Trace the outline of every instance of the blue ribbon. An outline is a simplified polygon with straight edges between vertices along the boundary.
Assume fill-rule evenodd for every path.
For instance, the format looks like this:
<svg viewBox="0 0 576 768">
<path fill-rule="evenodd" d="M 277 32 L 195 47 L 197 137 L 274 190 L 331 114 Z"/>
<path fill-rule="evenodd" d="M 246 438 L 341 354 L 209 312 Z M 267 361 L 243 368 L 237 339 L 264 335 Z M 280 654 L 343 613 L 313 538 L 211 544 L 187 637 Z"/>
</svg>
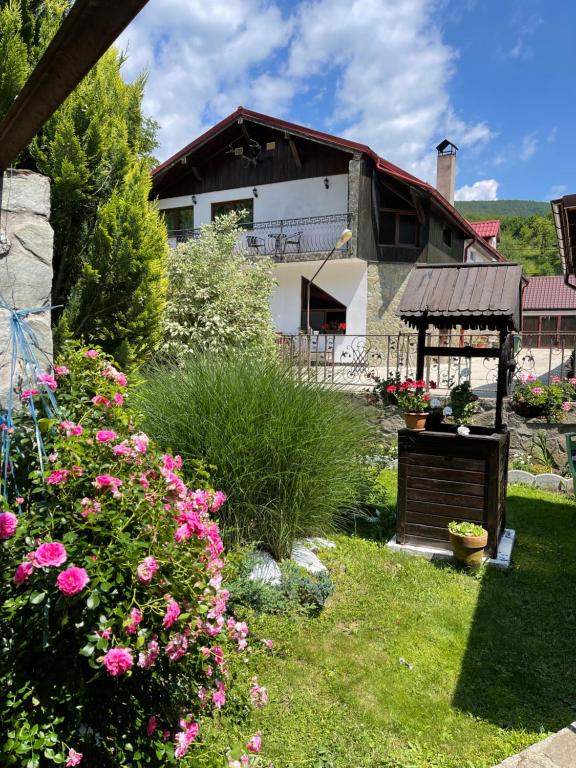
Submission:
<svg viewBox="0 0 576 768">
<path fill-rule="evenodd" d="M 1 439 L 0 444 L 0 462 L 2 481 L 1 494 L 8 501 L 8 479 L 12 477 L 15 492 L 18 496 L 18 490 L 13 476 L 12 439 L 15 427 L 14 420 L 14 391 L 19 373 L 18 369 L 19 363 L 23 370 L 24 388 L 39 388 L 44 412 L 49 419 L 58 414 L 58 406 L 53 393 L 45 382 L 38 381 L 38 377 L 43 371 L 35 351 L 40 348 L 36 334 L 27 320 L 28 316 L 43 313 L 56 307 L 50 305 L 42 307 L 18 309 L 11 307 L 0 293 L 0 308 L 10 313 L 10 338 L 9 347 L 11 351 L 10 374 L 6 411 L 0 414 Z M 44 472 L 46 454 L 39 423 L 40 414 L 34 401 L 34 396 L 29 396 L 29 400 L 31 418 L 33 423 L 38 454 L 40 471 Z"/>
</svg>

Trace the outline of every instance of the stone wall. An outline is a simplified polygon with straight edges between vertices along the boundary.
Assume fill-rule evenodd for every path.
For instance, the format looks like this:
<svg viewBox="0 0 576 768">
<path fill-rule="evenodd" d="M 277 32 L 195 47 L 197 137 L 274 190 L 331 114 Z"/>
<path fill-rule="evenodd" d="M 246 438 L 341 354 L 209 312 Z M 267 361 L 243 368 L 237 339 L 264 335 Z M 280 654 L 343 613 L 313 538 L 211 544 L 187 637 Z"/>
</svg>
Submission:
<svg viewBox="0 0 576 768">
<path fill-rule="evenodd" d="M 46 307 L 50 306 L 52 275 L 53 232 L 49 222 L 50 210 L 50 183 L 47 177 L 25 170 L 15 170 L 4 174 L 1 197 L 0 218 L 0 229 L 6 232 L 10 245 L 8 253 L 0 256 L 0 294 L 10 307 L 15 309 Z M 44 369 L 52 361 L 52 338 L 50 324 L 50 311 L 28 316 L 28 322 L 34 333 L 35 341 L 35 352 L 39 363 Z M 10 340 L 10 312 L 0 307 L 0 408 L 6 405 L 6 396 L 9 384 L 11 347 Z"/>
<path fill-rule="evenodd" d="M 396 314 L 403 293 L 409 276 L 413 267 L 411 263 L 368 262 L 367 273 L 367 317 L 366 334 L 394 334 L 400 332 L 414 332 L 414 329 L 409 328 Z"/>
</svg>

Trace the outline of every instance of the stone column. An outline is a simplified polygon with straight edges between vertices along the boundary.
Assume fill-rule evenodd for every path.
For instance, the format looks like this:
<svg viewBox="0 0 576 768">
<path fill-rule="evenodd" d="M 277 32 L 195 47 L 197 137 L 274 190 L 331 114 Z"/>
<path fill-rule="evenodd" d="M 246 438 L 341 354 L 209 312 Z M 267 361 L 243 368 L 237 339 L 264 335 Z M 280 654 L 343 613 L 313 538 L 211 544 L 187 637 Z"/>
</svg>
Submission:
<svg viewBox="0 0 576 768">
<path fill-rule="evenodd" d="M 49 307 L 51 298 L 53 238 L 53 231 L 49 223 L 50 209 L 50 183 L 48 177 L 26 170 L 5 171 L 2 187 L 0 211 L 0 235 L 6 233 L 10 246 L 7 254 L 0 240 L 0 294 L 10 307 L 15 309 Z M 35 335 L 34 351 L 41 367 L 46 370 L 52 362 L 52 339 L 49 310 L 42 313 L 28 316 L 27 320 Z M 11 350 L 10 313 L 0 307 L 0 408 L 5 407 L 9 383 Z"/>
</svg>

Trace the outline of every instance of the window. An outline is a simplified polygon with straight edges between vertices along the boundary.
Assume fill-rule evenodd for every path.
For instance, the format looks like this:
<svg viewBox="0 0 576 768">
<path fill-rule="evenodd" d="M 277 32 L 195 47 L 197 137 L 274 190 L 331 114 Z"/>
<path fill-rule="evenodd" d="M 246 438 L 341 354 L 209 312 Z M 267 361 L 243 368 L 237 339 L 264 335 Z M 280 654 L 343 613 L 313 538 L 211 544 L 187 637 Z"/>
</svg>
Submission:
<svg viewBox="0 0 576 768">
<path fill-rule="evenodd" d="M 383 209 L 380 211 L 379 226 L 379 244 L 384 245 L 394 245 L 417 246 L 419 239 L 419 228 L 417 219 L 415 214 L 410 212 L 402 212 Z"/>
<path fill-rule="evenodd" d="M 242 213 L 242 223 L 249 223 L 253 221 L 253 198 L 212 203 L 211 210 L 211 218 L 213 222 L 217 217 L 234 211 Z"/>
<path fill-rule="evenodd" d="M 324 334 L 344 334 L 346 330 L 346 306 L 321 288 L 302 277 L 301 282 L 301 327 L 303 331 L 307 332 L 308 316 L 308 287 L 310 287 L 310 307 L 309 318 L 311 330 Z"/>
<path fill-rule="evenodd" d="M 194 207 L 192 206 L 178 208 L 166 209 L 163 212 L 168 232 L 171 232 L 185 230 L 192 230 L 194 227 Z"/>
<path fill-rule="evenodd" d="M 442 240 L 445 245 L 449 247 L 453 246 L 452 245 L 452 232 L 449 228 L 445 227 L 443 230 L 442 236 Z"/>
</svg>

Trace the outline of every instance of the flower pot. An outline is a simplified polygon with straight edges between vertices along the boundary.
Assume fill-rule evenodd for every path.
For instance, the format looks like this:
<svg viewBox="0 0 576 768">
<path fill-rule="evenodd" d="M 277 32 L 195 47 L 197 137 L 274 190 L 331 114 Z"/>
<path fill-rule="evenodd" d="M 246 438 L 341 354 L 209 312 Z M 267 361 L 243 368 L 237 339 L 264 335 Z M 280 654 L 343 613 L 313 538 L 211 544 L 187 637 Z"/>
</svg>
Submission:
<svg viewBox="0 0 576 768">
<path fill-rule="evenodd" d="M 426 426 L 427 412 L 420 413 L 406 412 L 405 411 L 404 416 L 405 422 L 407 429 L 414 431 L 423 431 Z"/>
<path fill-rule="evenodd" d="M 455 560 L 470 568 L 475 569 L 479 568 L 482 563 L 484 555 L 484 550 L 487 544 L 488 536 L 486 531 L 480 536 L 463 536 L 449 532 L 449 535 Z"/>
</svg>

